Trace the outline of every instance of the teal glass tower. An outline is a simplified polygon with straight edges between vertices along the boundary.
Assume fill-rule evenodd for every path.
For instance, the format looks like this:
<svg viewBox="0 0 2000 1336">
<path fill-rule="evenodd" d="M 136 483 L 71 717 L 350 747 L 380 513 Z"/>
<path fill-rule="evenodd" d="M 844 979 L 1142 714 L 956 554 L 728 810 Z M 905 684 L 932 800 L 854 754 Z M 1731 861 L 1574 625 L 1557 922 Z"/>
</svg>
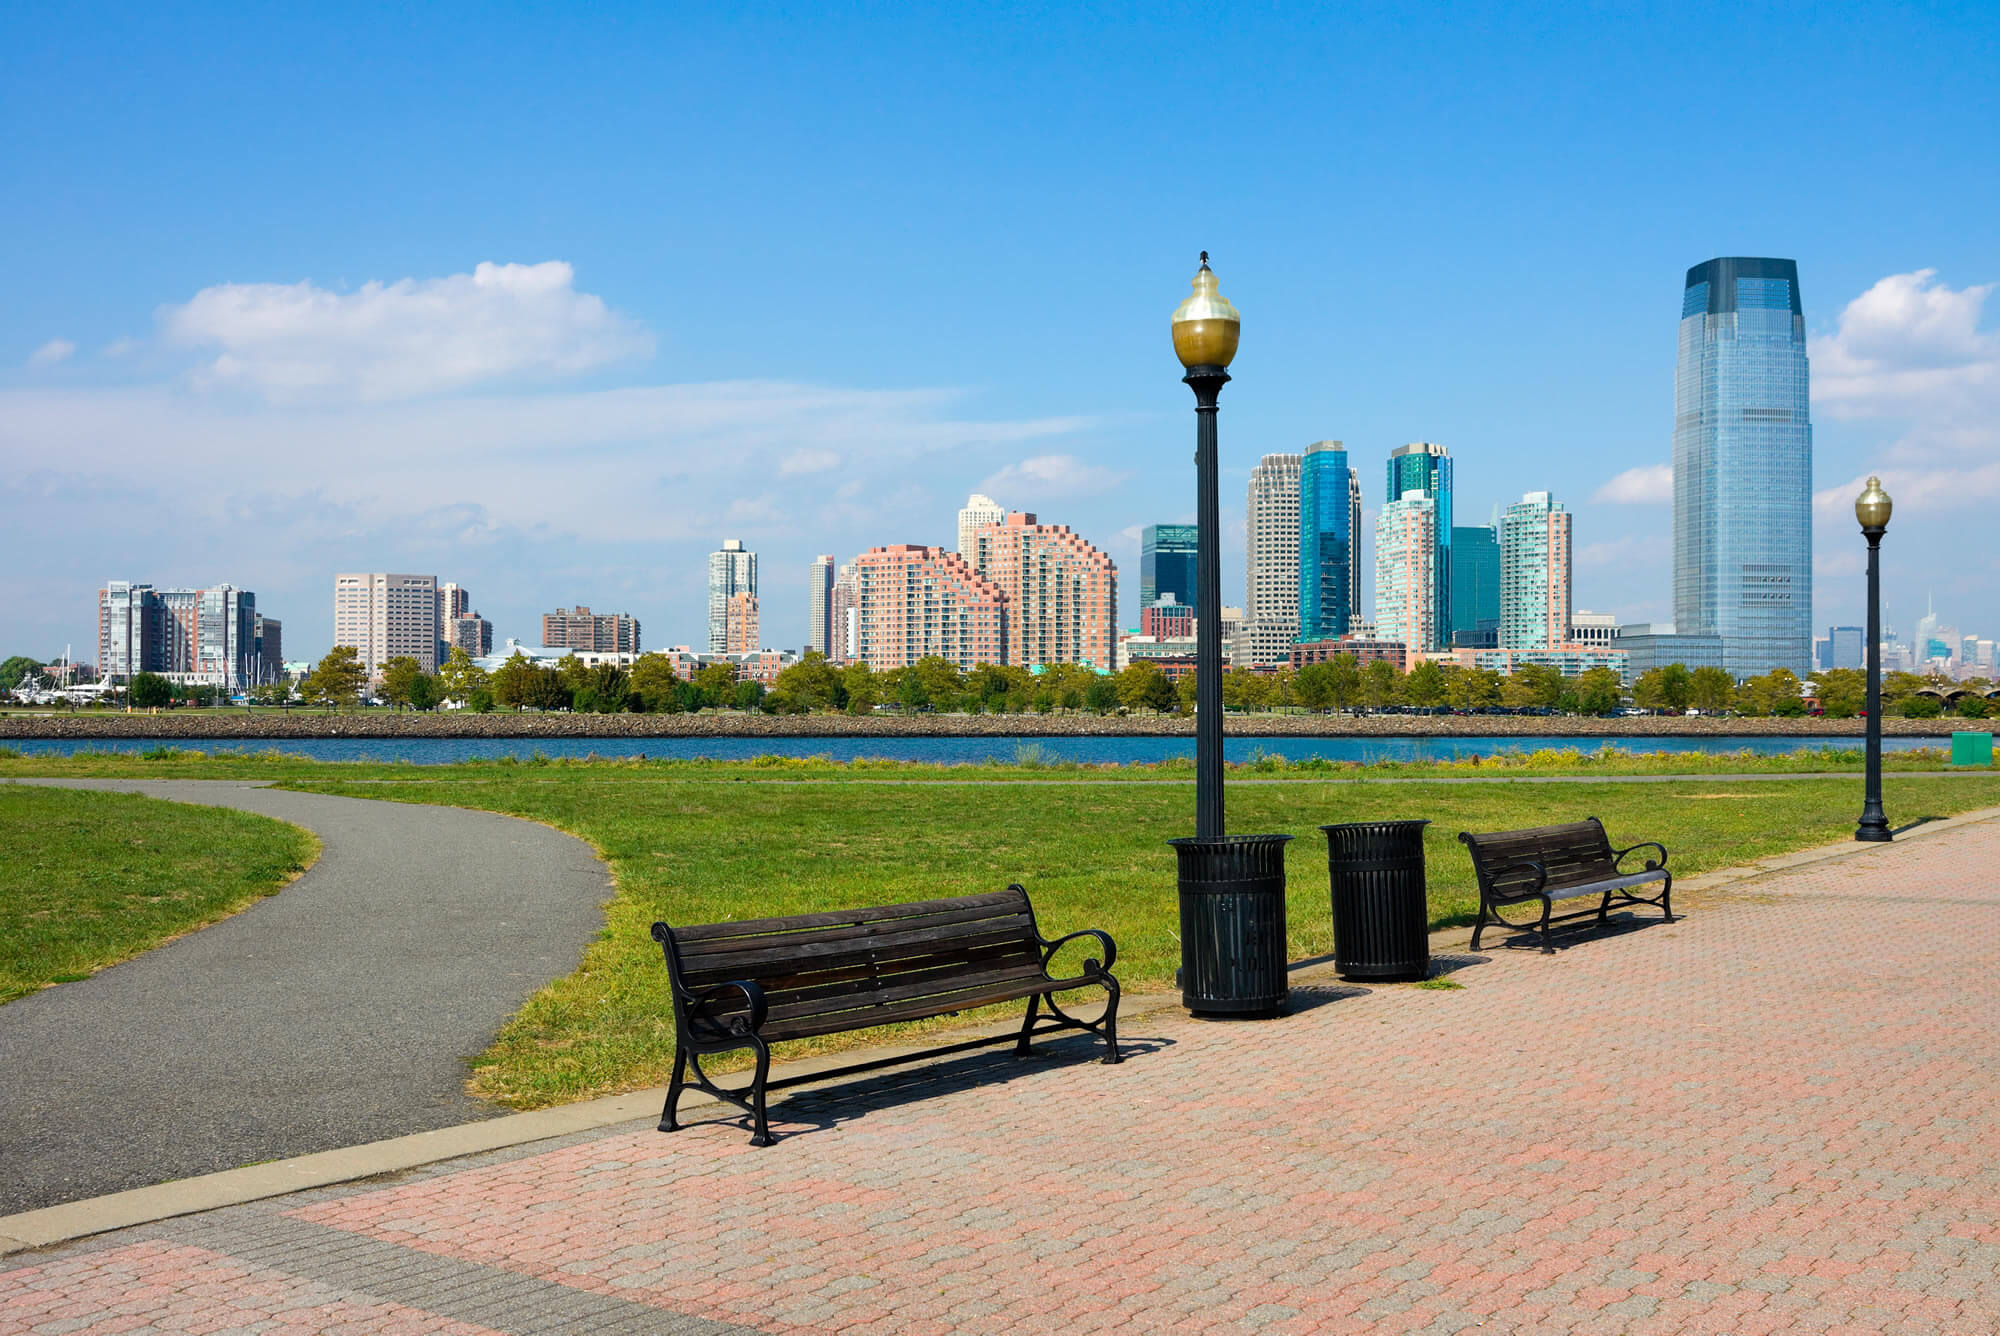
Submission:
<svg viewBox="0 0 2000 1336">
<path fill-rule="evenodd" d="M 1444 643 L 1463 648 L 1497 648 L 1500 620 L 1501 552 L 1496 531 L 1492 526 L 1458 526 L 1451 528 L 1449 584 L 1450 600 L 1448 614 L 1454 635 Z"/>
<path fill-rule="evenodd" d="M 1359 537 L 1353 531 L 1348 456 L 1341 441 L 1317 441 L 1306 448 L 1301 465 L 1299 503 L 1299 642 L 1306 643 L 1346 636 L 1352 621 L 1355 596 L 1353 546 Z"/>
<path fill-rule="evenodd" d="M 1386 502 L 1399 501 L 1407 492 L 1420 491 L 1435 502 L 1436 529 L 1434 573 L 1439 645 L 1449 645 L 1455 628 L 1452 622 L 1451 562 L 1453 537 L 1452 462 L 1445 446 L 1433 443 L 1413 443 L 1393 449 L 1388 460 Z"/>
<path fill-rule="evenodd" d="M 1786 259 L 1736 257 L 1711 260 L 1687 270 L 1679 332 L 1674 443 L 1675 624 L 1678 634 L 1719 637 L 1723 667 L 1738 679 L 1785 667 L 1804 677 L 1811 669 L 1811 520 L 1812 464 L 1808 361 L 1796 262 Z"/>
<path fill-rule="evenodd" d="M 1172 593 L 1179 604 L 1196 607 L 1197 591 L 1198 528 L 1194 525 L 1155 524 L 1142 529 L 1140 575 L 1140 611 L 1152 606 L 1162 594 Z"/>
</svg>

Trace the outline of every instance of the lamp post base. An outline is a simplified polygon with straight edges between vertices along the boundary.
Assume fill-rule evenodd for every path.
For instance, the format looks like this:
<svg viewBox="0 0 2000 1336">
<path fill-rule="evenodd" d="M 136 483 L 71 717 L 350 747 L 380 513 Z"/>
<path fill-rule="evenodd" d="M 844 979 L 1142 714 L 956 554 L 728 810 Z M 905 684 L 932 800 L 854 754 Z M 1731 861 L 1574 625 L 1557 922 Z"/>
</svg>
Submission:
<svg viewBox="0 0 2000 1336">
<path fill-rule="evenodd" d="M 1855 831 L 1854 840 L 1862 842 L 1892 842 L 1893 833 L 1885 818 L 1879 817 L 1872 819 L 1864 818 Z"/>
</svg>

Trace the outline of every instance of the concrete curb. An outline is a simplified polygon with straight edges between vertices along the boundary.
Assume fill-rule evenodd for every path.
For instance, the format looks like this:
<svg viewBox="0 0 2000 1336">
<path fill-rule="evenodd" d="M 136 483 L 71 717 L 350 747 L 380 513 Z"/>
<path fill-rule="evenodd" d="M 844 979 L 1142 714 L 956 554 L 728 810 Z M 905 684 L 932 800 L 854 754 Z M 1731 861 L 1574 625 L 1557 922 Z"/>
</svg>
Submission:
<svg viewBox="0 0 2000 1336">
<path fill-rule="evenodd" d="M 550 1109 L 503 1116 L 377 1142 L 270 1162 L 0 1217 L 0 1256 L 54 1245 L 110 1231 L 327 1186 L 414 1169 L 462 1157 L 658 1117 L 664 1087 L 608 1096 Z M 1879 855 L 1901 844 L 2000 818 L 2000 807 L 1991 807 L 1914 827 L 1889 844 L 1838 843 L 1702 874 L 1677 883 L 1676 891 L 1703 893 L 1748 886 L 1766 876 L 1812 864 Z M 773 1065 L 772 1079 L 806 1077 L 850 1065 L 858 1056 L 851 1051 Z M 1127 994 L 1121 1005 L 1121 1021 L 1179 1007 L 1178 993 Z M 1291 965 L 1293 981 L 1307 985 L 1336 976 L 1330 957 L 1318 957 Z M 1470 943 L 1471 929 L 1460 927 L 1431 934 L 1432 955 L 1463 951 Z M 1006 1020 L 954 1032 L 953 1038 L 1014 1033 L 1018 1023 Z M 915 1055 L 935 1045 L 927 1043 L 869 1049 L 870 1059 Z M 697 1110 L 719 1102 L 692 1092 L 683 1099 L 683 1110 Z"/>
</svg>

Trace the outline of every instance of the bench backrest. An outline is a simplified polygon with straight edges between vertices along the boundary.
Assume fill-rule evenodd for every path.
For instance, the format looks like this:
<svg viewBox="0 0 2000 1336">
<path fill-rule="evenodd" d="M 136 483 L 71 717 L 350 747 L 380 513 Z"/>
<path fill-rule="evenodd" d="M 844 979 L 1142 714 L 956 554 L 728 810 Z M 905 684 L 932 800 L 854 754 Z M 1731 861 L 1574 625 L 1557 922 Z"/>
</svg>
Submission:
<svg viewBox="0 0 2000 1336">
<path fill-rule="evenodd" d="M 1533 862 L 1547 869 L 1546 888 L 1555 889 L 1599 881 L 1618 874 L 1610 843 L 1600 821 L 1593 816 L 1580 822 L 1511 831 L 1484 833 L 1463 832 L 1459 838 L 1467 845 L 1482 886 L 1490 893 L 1502 897 L 1530 892 L 1540 879 L 1535 871 L 1520 865 Z"/>
<path fill-rule="evenodd" d="M 674 986 L 692 994 L 735 980 L 754 980 L 765 992 L 771 1022 L 800 1021 L 868 1007 L 870 1023 L 939 1014 L 954 993 L 1042 974 L 1039 935 L 1026 891 L 1013 885 L 1003 892 L 897 905 L 675 928 L 659 925 Z"/>
</svg>

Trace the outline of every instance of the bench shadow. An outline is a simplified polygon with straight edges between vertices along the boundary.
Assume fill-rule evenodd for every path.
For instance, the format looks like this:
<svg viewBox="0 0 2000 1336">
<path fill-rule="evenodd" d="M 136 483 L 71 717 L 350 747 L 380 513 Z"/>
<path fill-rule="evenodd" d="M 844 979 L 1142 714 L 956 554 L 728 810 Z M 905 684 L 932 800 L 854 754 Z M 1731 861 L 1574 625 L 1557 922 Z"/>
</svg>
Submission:
<svg viewBox="0 0 2000 1336">
<path fill-rule="evenodd" d="M 1465 953 L 1435 954 L 1431 957 L 1428 978 L 1435 979 L 1445 977 L 1476 966 L 1490 963 L 1491 957 L 1487 953 Z"/>
<path fill-rule="evenodd" d="M 829 1131 L 865 1118 L 870 1113 L 987 1086 L 998 1086 L 1025 1072 L 1055 1066 L 1085 1068 L 1102 1066 L 1104 1042 L 1094 1035 L 1068 1035 L 1037 1040 L 1029 1057 L 1018 1057 L 1011 1048 L 998 1048 L 929 1062 L 917 1055 L 908 1067 L 846 1077 L 829 1076 L 830 1084 L 772 1092 L 768 1109 L 770 1128 L 780 1144 L 795 1137 Z M 735 1127 L 749 1135 L 749 1117 L 723 1104 L 710 1117 L 690 1118 L 682 1112 L 682 1128 Z M 1162 1037 L 1119 1036 L 1120 1057 L 1129 1062 L 1159 1051 L 1175 1041 Z"/>
<path fill-rule="evenodd" d="M 1657 910 L 1615 910 L 1603 924 L 1589 918 L 1552 925 L 1549 932 L 1550 945 L 1558 952 L 1580 945 L 1602 940 L 1608 940 L 1657 927 L 1673 927 L 1687 919 L 1686 911 L 1677 911 L 1671 924 L 1662 919 Z M 1541 954 L 1542 944 L 1539 933 L 1532 925 L 1526 929 L 1509 931 L 1506 938 L 1482 947 L 1482 951 L 1505 950 L 1526 950 Z M 1494 933 L 1493 925 L 1488 924 L 1489 939 Z"/>
</svg>

